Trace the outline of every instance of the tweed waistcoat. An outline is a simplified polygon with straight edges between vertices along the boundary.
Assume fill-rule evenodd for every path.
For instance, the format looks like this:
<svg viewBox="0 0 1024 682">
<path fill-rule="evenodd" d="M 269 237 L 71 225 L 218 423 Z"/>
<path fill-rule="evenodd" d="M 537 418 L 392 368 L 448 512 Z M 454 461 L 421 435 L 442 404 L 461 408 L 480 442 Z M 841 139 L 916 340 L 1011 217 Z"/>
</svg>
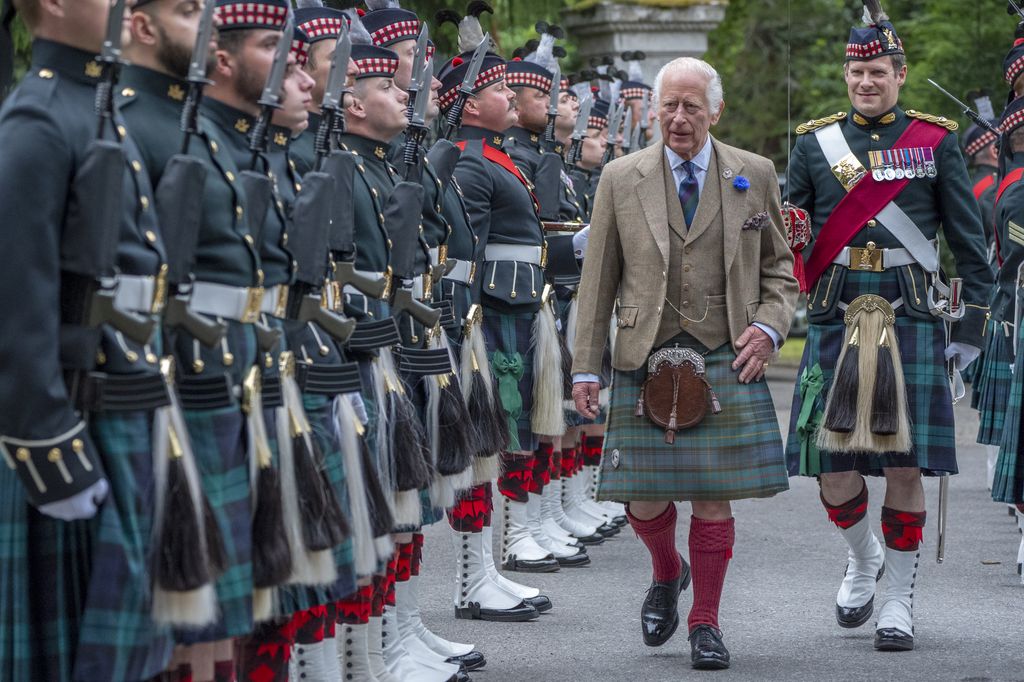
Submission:
<svg viewBox="0 0 1024 682">
<path fill-rule="evenodd" d="M 724 262 L 724 228 L 721 207 L 721 188 L 718 168 L 717 155 L 713 153 L 692 225 L 687 229 L 681 205 L 676 198 L 677 188 L 667 157 L 663 159 L 669 222 L 669 263 L 666 295 L 667 303 L 664 307 L 655 345 L 663 345 L 681 332 L 688 333 L 709 349 L 714 349 L 729 341 Z"/>
</svg>

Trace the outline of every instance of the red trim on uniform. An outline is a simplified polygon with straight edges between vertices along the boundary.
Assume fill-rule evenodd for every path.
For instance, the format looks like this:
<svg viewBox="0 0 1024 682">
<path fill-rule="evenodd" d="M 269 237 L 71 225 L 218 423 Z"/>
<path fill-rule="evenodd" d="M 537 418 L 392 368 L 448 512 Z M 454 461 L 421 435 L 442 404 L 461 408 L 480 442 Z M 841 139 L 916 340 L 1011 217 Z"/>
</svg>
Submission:
<svg viewBox="0 0 1024 682">
<path fill-rule="evenodd" d="M 976 200 L 980 200 L 982 194 L 995 183 L 995 174 L 989 174 L 980 179 L 973 187 L 973 192 Z"/>
</svg>

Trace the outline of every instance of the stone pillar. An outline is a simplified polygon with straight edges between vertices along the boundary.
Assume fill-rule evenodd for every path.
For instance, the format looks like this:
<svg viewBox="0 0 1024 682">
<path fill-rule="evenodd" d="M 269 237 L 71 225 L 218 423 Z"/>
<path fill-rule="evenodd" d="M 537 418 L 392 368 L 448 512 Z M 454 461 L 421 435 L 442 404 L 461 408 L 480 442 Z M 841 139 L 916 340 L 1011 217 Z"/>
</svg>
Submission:
<svg viewBox="0 0 1024 682">
<path fill-rule="evenodd" d="M 652 85 L 659 69 L 672 59 L 683 56 L 701 57 L 707 50 L 707 36 L 724 18 L 728 0 L 663 0 L 664 7 L 599 0 L 593 4 L 564 10 L 562 24 L 568 32 L 568 39 L 577 44 L 582 63 L 587 64 L 591 57 L 615 56 L 620 69 L 623 65 L 618 56 L 625 51 L 643 51 L 648 58 L 642 62 L 645 82 Z"/>
</svg>

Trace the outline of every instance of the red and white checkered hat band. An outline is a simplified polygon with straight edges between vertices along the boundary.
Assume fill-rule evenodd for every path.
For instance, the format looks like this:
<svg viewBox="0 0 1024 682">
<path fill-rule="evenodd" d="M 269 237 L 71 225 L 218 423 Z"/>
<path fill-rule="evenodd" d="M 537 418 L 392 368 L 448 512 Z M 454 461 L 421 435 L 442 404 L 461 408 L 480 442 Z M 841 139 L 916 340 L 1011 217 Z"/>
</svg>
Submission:
<svg viewBox="0 0 1024 682">
<path fill-rule="evenodd" d="M 1015 60 L 1007 69 L 1005 74 L 1006 82 L 1012 86 L 1015 81 L 1024 69 L 1024 56 L 1022 56 Z"/>
<path fill-rule="evenodd" d="M 226 5 L 218 6 L 215 11 L 222 27 L 231 27 L 237 25 L 250 25 L 263 26 L 270 29 L 281 28 L 285 25 L 288 8 L 283 6 L 275 6 L 257 2 L 239 2 Z"/>
<path fill-rule="evenodd" d="M 622 98 L 626 100 L 637 99 L 641 99 L 646 96 L 649 96 L 650 91 L 644 88 L 628 88 L 621 90 L 620 94 Z"/>
<path fill-rule="evenodd" d="M 982 135 L 965 147 L 965 152 L 967 156 L 972 156 L 983 150 L 986 147 L 996 141 L 996 136 L 990 131 L 985 131 Z"/>
<path fill-rule="evenodd" d="M 428 43 L 426 50 L 426 59 L 429 60 L 434 56 L 435 52 L 435 46 Z"/>
<path fill-rule="evenodd" d="M 602 117 L 590 116 L 588 119 L 588 128 L 602 129 L 608 126 L 608 119 Z"/>
<path fill-rule="evenodd" d="M 1000 124 L 999 128 L 1001 133 L 1006 134 L 1019 127 L 1024 123 L 1024 109 L 1012 113 L 1004 120 Z"/>
<path fill-rule="evenodd" d="M 308 61 L 309 50 L 310 44 L 300 40 L 292 40 L 290 50 L 292 54 L 296 56 L 296 62 L 301 66 L 305 66 Z"/>
<path fill-rule="evenodd" d="M 506 82 L 511 87 L 532 87 L 540 90 L 546 93 L 550 91 L 552 83 L 551 79 L 536 73 L 512 70 L 506 72 Z"/>
<path fill-rule="evenodd" d="M 337 37 L 340 33 L 342 29 L 342 19 L 335 17 L 323 17 L 310 20 L 298 25 L 298 28 L 305 33 L 311 40 L 315 40 L 319 38 L 328 38 Z"/>
<path fill-rule="evenodd" d="M 483 71 L 479 74 L 473 89 L 476 92 L 506 77 L 506 71 L 507 65 L 503 63 Z M 461 83 L 445 92 L 441 93 L 439 100 L 440 108 L 446 109 L 453 105 L 457 98 L 461 84 Z"/>
<path fill-rule="evenodd" d="M 846 50 L 846 58 L 867 59 L 879 55 L 886 51 L 880 40 L 875 40 L 866 44 L 848 43 Z M 900 50 L 904 49 L 901 41 L 897 39 L 897 43 Z"/>
<path fill-rule="evenodd" d="M 571 91 L 571 87 L 568 78 L 562 78 L 559 85 L 560 91 Z"/>
<path fill-rule="evenodd" d="M 368 58 L 355 60 L 357 66 L 360 72 L 360 77 L 372 77 L 376 76 L 391 77 L 396 73 L 399 63 L 398 59 L 382 58 Z"/>
<path fill-rule="evenodd" d="M 386 46 L 394 42 L 405 39 L 418 37 L 421 23 L 417 20 L 403 20 L 385 26 L 371 33 L 371 38 L 374 44 L 380 46 Z"/>
</svg>

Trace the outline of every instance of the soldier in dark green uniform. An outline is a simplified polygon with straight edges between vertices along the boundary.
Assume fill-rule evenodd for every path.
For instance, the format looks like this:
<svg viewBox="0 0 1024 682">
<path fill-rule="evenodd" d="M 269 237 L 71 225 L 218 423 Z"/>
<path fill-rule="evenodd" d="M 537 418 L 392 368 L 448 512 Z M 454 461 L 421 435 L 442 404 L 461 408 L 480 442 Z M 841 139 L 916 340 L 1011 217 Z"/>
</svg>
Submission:
<svg viewBox="0 0 1024 682">
<path fill-rule="evenodd" d="M 259 258 L 244 208 L 245 198 L 237 181 L 239 171 L 234 161 L 220 149 L 224 145 L 212 126 L 200 116 L 198 133 L 189 137 L 187 153 L 201 160 L 206 171 L 201 202 L 202 219 L 193 272 L 192 309 L 227 325 L 228 333 L 212 349 L 183 329 L 165 329 L 178 369 L 177 385 L 206 493 L 225 542 L 228 563 L 217 583 L 219 622 L 199 635 L 189 634 L 187 641 L 229 640 L 216 660 L 232 664 L 231 638 L 247 634 L 252 629 L 251 502 L 249 492 L 249 465 L 246 426 L 240 402 L 243 383 L 256 361 L 256 338 L 253 326 L 240 305 L 234 310 L 220 307 L 215 293 L 226 287 L 237 290 L 258 287 Z M 143 163 L 154 183 L 159 184 L 170 159 L 182 150 L 181 115 L 188 88 L 189 57 L 199 23 L 202 4 L 177 0 L 153 0 L 137 3 L 133 11 L 133 44 L 125 51 L 131 62 L 122 75 L 121 104 L 130 129 L 140 145 Z M 196 197 L 166 197 L 172 202 L 196 201 Z"/>
<path fill-rule="evenodd" d="M 607 142 L 609 105 L 606 100 L 595 98 L 588 120 L 586 136 L 582 144 L 580 160 L 572 174 L 576 187 L 576 194 L 583 198 L 581 203 L 585 217 L 585 222 L 589 222 L 597 187 L 601 172 L 601 166 Z"/>
<path fill-rule="evenodd" d="M 868 621 L 873 610 L 876 581 L 884 569 L 887 585 L 876 624 L 875 649 L 890 651 L 913 649 L 912 599 L 926 510 L 921 476 L 957 474 L 949 367 L 965 368 L 979 353 L 991 282 L 979 212 L 955 135 L 956 124 L 947 119 L 900 108 L 896 103 L 908 69 L 902 43 L 884 13 L 875 15 L 870 26 L 851 30 L 844 71 L 853 110 L 801 125 L 790 165 L 789 202 L 809 212 L 813 228 L 812 254 L 807 262 L 808 308 L 811 325 L 794 400 L 787 455 L 790 474 L 819 476 L 824 507 L 850 546 L 847 571 L 837 598 L 837 619 L 841 627 L 857 627 Z M 866 515 L 868 501 L 863 475 L 886 476 L 887 492 L 881 515 L 885 547 L 875 538 Z M 963 292 L 949 292 L 939 278 L 936 241 L 940 224 L 956 259 Z M 896 368 L 880 379 L 861 370 L 860 381 L 853 381 L 857 352 L 892 360 L 883 364 Z M 873 406 L 892 419 L 878 419 L 862 413 Z M 945 321 L 958 318 L 948 343 Z M 856 400 L 877 387 L 879 399 Z M 906 376 L 905 398 L 899 393 Z"/>
<path fill-rule="evenodd" d="M 0 315 L 11 330 L 0 342 L 0 364 L 4 370 L 0 427 L 0 542 L 5 548 L 0 563 L 0 678 L 7 680 L 148 679 L 163 670 L 171 654 L 171 634 L 151 621 L 150 537 L 153 514 L 153 410 L 169 404 L 167 390 L 158 365 L 158 341 L 137 343 L 126 325 L 113 326 L 100 301 L 112 299 L 113 309 L 143 322 L 162 307 L 164 253 L 149 178 L 115 104 L 99 134 L 105 140 L 121 143 L 104 196 L 92 194 L 100 188 L 86 185 L 106 168 L 89 149 L 97 136 L 97 87 L 108 71 L 99 58 L 111 2 L 86 0 L 59 7 L 33 0 L 14 3 L 34 38 L 29 73 L 0 108 L 0 201 L 6 217 L 0 244 L 5 260 L 0 288 Z M 86 164 L 98 164 L 77 180 Z"/>
<path fill-rule="evenodd" d="M 1001 164 L 1004 174 L 996 193 L 995 206 L 996 228 L 1000 245 L 1001 264 L 992 301 L 992 319 L 1002 322 L 999 329 L 1007 328 L 1015 336 L 1006 339 L 1001 350 L 1006 361 L 1014 363 L 1014 369 L 1003 397 L 1004 419 L 998 441 L 998 458 L 995 464 L 991 487 L 993 500 L 1015 506 L 1018 525 L 1024 523 L 1024 459 L 1020 434 L 1022 407 L 1024 403 L 1024 372 L 1020 368 L 1020 344 L 1021 268 L 1024 261 L 1024 137 L 1024 99 L 1017 98 L 1005 109 L 999 126 L 1002 137 Z M 1024 540 L 1022 540 L 1017 556 L 1017 573 L 1021 574 L 1021 566 L 1024 561 Z"/>
</svg>

